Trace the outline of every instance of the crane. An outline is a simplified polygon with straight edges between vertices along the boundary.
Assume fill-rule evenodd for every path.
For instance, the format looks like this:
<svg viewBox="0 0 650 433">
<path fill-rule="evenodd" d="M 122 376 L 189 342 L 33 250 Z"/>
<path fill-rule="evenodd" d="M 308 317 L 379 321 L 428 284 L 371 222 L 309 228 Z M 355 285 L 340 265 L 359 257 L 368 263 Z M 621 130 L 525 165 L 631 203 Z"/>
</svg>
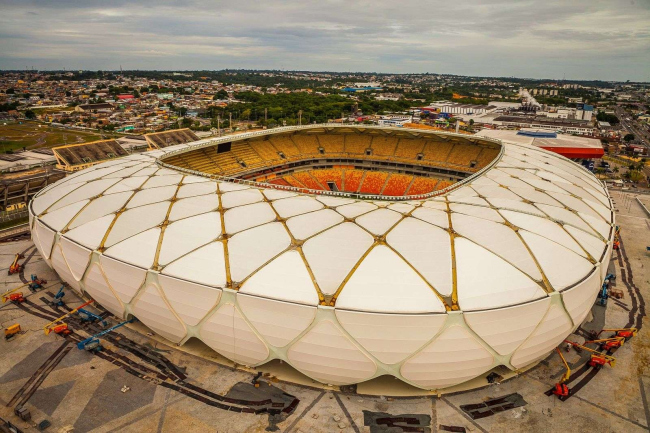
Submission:
<svg viewBox="0 0 650 433">
<path fill-rule="evenodd" d="M 603 329 L 596 335 L 599 335 L 604 332 L 615 332 L 615 337 L 617 337 L 624 338 L 626 342 L 627 341 L 631 338 L 637 335 L 638 329 L 636 328 L 622 328 L 618 329 Z"/>
<path fill-rule="evenodd" d="M 99 338 L 100 337 L 120 327 L 132 322 L 137 319 L 133 318 L 132 319 L 122 322 L 110 328 L 104 330 L 78 343 L 77 344 L 78 349 L 82 350 L 81 349 L 92 352 L 98 352 L 102 350 L 102 347 Z"/>
<path fill-rule="evenodd" d="M 566 370 L 559 382 L 555 384 L 554 388 L 551 390 L 552 394 L 557 396 L 562 401 L 569 397 L 571 392 L 569 388 L 566 384 L 569 380 L 571 375 L 571 371 L 569 366 L 565 358 L 561 352 L 557 347 L 556 351 L 560 357 L 563 363 Z"/>
<path fill-rule="evenodd" d="M 614 367 L 616 362 L 615 358 L 609 355 L 599 352 L 595 350 L 571 341 L 565 340 L 565 344 L 566 343 L 576 348 L 576 347 L 586 351 L 591 352 L 591 358 L 588 363 L 592 367 L 595 369 L 599 369 L 606 364 L 608 364 L 612 367 Z"/>
<path fill-rule="evenodd" d="M 24 258 L 24 255 L 20 253 L 16 253 L 15 257 L 13 261 L 8 270 L 8 275 L 12 275 L 16 273 L 18 273 L 24 269 L 24 265 L 17 262 L 19 261 L 19 260 Z"/>
<path fill-rule="evenodd" d="M 77 312 L 82 322 L 89 322 L 94 323 L 95 321 L 99 321 L 103 327 L 108 325 L 105 319 L 100 316 L 93 313 L 87 310 L 83 309 L 79 309 Z"/>
<path fill-rule="evenodd" d="M 65 297 L 64 287 L 66 286 L 61 286 L 61 287 L 50 303 L 52 306 L 61 307 L 65 304 L 63 300 L 64 295 Z"/>
<path fill-rule="evenodd" d="M 599 293 L 600 302 L 599 300 L 599 305 L 604 306 L 608 305 L 607 304 L 607 300 L 609 296 L 609 292 L 608 292 L 610 281 L 616 278 L 615 275 L 610 273 L 606 277 L 603 282 L 600 294 Z"/>
<path fill-rule="evenodd" d="M 58 318 L 44 326 L 44 331 L 46 335 L 47 335 L 56 328 L 60 327 L 65 324 L 60 325 L 56 325 L 56 323 L 60 322 L 63 318 L 78 311 L 80 309 L 88 305 L 93 302 L 95 300 L 91 300 L 70 311 Z M 66 327 L 67 329 L 67 325 L 65 325 Z"/>
<path fill-rule="evenodd" d="M 7 291 L 2 295 L 2 302 L 6 302 L 9 300 L 16 300 L 17 296 L 10 296 L 12 293 L 27 286 L 32 291 L 38 288 L 42 288 L 42 285 L 47 283 L 47 281 L 38 279 L 37 275 L 33 274 L 31 276 L 31 282 L 26 283 L 14 288 Z M 17 293 L 13 295 L 18 295 Z M 22 296 L 22 292 L 20 295 Z"/>
<path fill-rule="evenodd" d="M 598 339 L 584 342 L 588 344 L 592 343 L 600 345 L 600 350 L 608 351 L 614 348 L 618 348 L 622 346 L 625 341 L 625 337 L 610 337 L 612 338 Z"/>
</svg>

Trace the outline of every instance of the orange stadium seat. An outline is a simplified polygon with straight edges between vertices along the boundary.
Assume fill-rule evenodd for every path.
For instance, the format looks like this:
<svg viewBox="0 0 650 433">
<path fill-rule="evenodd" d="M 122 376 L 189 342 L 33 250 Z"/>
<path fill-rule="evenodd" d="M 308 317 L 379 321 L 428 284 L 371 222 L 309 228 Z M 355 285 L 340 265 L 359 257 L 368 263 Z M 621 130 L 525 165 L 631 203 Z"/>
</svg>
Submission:
<svg viewBox="0 0 650 433">
<path fill-rule="evenodd" d="M 422 152 L 425 160 L 442 162 L 446 161 L 448 156 L 454 145 L 451 143 L 439 141 L 427 140 Z"/>
<path fill-rule="evenodd" d="M 337 169 L 331 168 L 333 169 L 318 169 L 311 172 L 311 173 L 318 181 L 318 182 L 329 190 L 330 189 L 327 185 L 328 182 L 334 182 L 336 185 L 339 191 L 343 190 L 343 184 L 342 180 L 343 176 L 343 170 Z"/>
<path fill-rule="evenodd" d="M 459 143 L 454 146 L 447 159 L 447 163 L 458 165 L 469 166 L 471 161 L 476 160 L 481 150 L 481 148 L 475 145 L 466 144 L 462 143 Z"/>
<path fill-rule="evenodd" d="M 373 137 L 366 135 L 361 135 L 354 133 L 350 134 L 345 134 L 345 152 L 353 154 L 364 154 L 366 149 L 370 147 L 370 144 Z"/>
<path fill-rule="evenodd" d="M 291 175 L 284 175 L 282 178 L 288 183 L 292 186 L 301 188 L 305 188 L 305 185 L 303 184 L 293 176 Z"/>
<path fill-rule="evenodd" d="M 413 180 L 414 176 L 410 175 L 398 174 L 391 174 L 382 193 L 383 195 L 392 196 L 403 196 L 409 186 Z"/>
<path fill-rule="evenodd" d="M 354 169 L 355 170 L 345 170 L 344 175 L 344 190 L 348 192 L 357 192 L 360 186 L 362 178 L 364 173 L 362 170 L 358 170 Z"/>
<path fill-rule="evenodd" d="M 435 190 L 436 186 L 440 181 L 439 179 L 426 177 L 416 177 L 408 190 L 407 189 L 406 195 L 414 195 L 423 194 L 431 192 Z"/>
<path fill-rule="evenodd" d="M 320 145 L 316 136 L 312 135 L 304 134 L 294 134 L 291 138 L 301 154 L 306 155 L 315 155 L 320 153 L 319 150 Z"/>
<path fill-rule="evenodd" d="M 366 172 L 360 191 L 361 193 L 376 194 L 380 194 L 385 184 L 389 174 L 384 172 L 372 171 L 370 172 Z"/>
<path fill-rule="evenodd" d="M 398 142 L 398 138 L 392 137 L 374 136 L 372 140 L 373 155 L 382 156 L 393 156 L 395 153 L 395 149 Z"/>
<path fill-rule="evenodd" d="M 344 136 L 339 134 L 335 134 L 333 135 L 322 135 L 317 137 L 320 144 L 324 149 L 326 153 L 344 153 Z"/>
<path fill-rule="evenodd" d="M 426 141 L 423 139 L 400 139 L 397 144 L 397 148 L 394 152 L 395 156 L 402 158 L 411 159 L 415 159 L 418 154 L 422 152 Z"/>
<path fill-rule="evenodd" d="M 293 177 L 294 177 L 301 183 L 306 187 L 310 189 L 321 190 L 326 189 L 314 179 L 308 171 L 301 172 L 297 172 L 293 173 Z"/>
<path fill-rule="evenodd" d="M 282 178 L 274 178 L 276 179 L 268 180 L 267 183 L 278 185 L 287 186 L 291 186 L 287 181 Z"/>
<path fill-rule="evenodd" d="M 436 186 L 434 191 L 438 191 L 453 185 L 454 182 L 445 181 L 441 180 Z"/>
<path fill-rule="evenodd" d="M 284 153 L 287 157 L 296 156 L 300 155 L 300 152 L 292 140 L 290 136 L 286 135 L 280 135 L 276 136 L 270 136 L 269 140 L 275 148 Z"/>
</svg>

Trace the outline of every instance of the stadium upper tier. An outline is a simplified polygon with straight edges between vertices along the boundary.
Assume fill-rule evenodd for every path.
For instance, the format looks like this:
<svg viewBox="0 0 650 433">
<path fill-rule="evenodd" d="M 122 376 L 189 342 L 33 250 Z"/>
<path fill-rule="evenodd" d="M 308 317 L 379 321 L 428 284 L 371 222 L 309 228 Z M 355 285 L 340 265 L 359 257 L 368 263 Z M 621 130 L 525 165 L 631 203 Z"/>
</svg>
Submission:
<svg viewBox="0 0 650 433">
<path fill-rule="evenodd" d="M 502 145 L 488 138 L 474 144 L 457 135 L 398 128 L 362 128 L 317 125 L 281 129 L 177 145 L 100 164 L 74 174 L 42 190 L 29 205 L 33 241 L 44 258 L 73 289 L 87 294 L 118 317 L 135 316 L 157 334 L 177 344 L 195 337 L 235 363 L 256 367 L 278 358 L 317 381 L 337 385 L 356 383 L 389 374 L 419 388 L 439 390 L 474 379 L 482 386 L 489 371 L 500 366 L 519 371 L 543 359 L 587 318 L 606 273 L 612 250 L 614 215 L 607 190 L 589 171 L 559 155 L 527 145 Z M 354 194 L 325 191 L 304 192 L 298 188 L 222 177 L 264 173 L 247 171 L 259 158 L 261 168 L 281 154 L 296 160 L 322 159 L 324 153 L 363 155 L 375 159 L 406 158 L 409 167 L 435 160 L 436 169 L 447 163 L 468 172 L 484 167 L 443 190 L 418 196 L 359 198 Z M 375 190 L 384 179 L 379 171 L 367 188 Z M 405 179 L 396 178 L 391 188 L 404 188 Z M 413 133 L 410 143 L 394 136 Z M 351 175 L 350 181 L 363 185 L 362 179 Z M 187 155 L 200 155 L 190 162 Z"/>
</svg>

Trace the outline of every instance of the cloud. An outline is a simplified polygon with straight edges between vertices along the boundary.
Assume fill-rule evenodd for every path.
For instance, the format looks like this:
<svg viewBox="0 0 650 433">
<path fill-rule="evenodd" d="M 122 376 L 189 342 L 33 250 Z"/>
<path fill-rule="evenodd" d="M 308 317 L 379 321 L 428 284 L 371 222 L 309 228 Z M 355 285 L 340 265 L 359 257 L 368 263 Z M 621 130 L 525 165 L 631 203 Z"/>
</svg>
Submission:
<svg viewBox="0 0 650 433">
<path fill-rule="evenodd" d="M 451 73 L 466 75 L 559 78 L 621 80 L 650 80 L 650 2 L 610 1 L 519 0 L 467 0 L 463 2 L 358 0 L 354 1 L 305 0 L 298 2 L 278 0 L 229 2 L 210 0 L 144 0 L 140 1 L 52 0 L 26 1 L 0 0 L 0 69 L 21 69 L 27 66 L 43 69 L 117 69 L 121 65 L 126 69 L 169 69 L 274 68 L 306 70 Z"/>
</svg>

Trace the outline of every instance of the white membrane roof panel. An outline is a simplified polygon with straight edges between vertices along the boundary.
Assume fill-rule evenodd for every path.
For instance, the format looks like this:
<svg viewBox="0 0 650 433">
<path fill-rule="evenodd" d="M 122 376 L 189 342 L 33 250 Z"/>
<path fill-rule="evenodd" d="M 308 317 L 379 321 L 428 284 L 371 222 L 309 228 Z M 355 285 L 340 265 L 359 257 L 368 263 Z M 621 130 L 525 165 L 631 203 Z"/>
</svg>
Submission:
<svg viewBox="0 0 650 433">
<path fill-rule="evenodd" d="M 237 297 L 238 303 L 245 316 L 268 343 L 276 347 L 284 347 L 306 330 L 314 319 L 317 311 L 316 307 L 303 305 L 246 295 L 240 291 Z"/>
<path fill-rule="evenodd" d="M 492 355 L 462 326 L 453 326 L 448 328 L 430 344 L 404 363 L 400 370 L 403 377 L 421 387 L 428 389 L 436 389 L 464 382 L 487 371 L 493 364 L 494 360 Z"/>
<path fill-rule="evenodd" d="M 445 312 L 443 304 L 433 291 L 416 272 L 388 247 L 379 245 L 372 249 L 368 255 L 352 275 L 337 298 L 336 308 L 361 311 L 408 313 Z"/>
<path fill-rule="evenodd" d="M 322 209 L 324 205 L 311 197 L 301 196 L 302 197 L 286 198 L 288 199 L 277 200 L 272 203 L 273 206 L 281 218 L 290 218 L 290 217 L 307 213 Z"/>
<path fill-rule="evenodd" d="M 550 297 L 533 302 L 500 309 L 465 313 L 464 318 L 473 331 L 478 335 L 497 352 L 501 355 L 507 355 L 511 353 L 533 332 L 548 310 L 550 303 Z"/>
<path fill-rule="evenodd" d="M 557 305 L 551 305 L 545 317 L 529 338 L 515 351 L 511 358 L 511 364 L 516 368 L 521 368 L 545 356 L 566 338 L 571 330 L 571 322 L 563 308 Z"/>
<path fill-rule="evenodd" d="M 118 216 L 109 234 L 104 246 L 109 247 L 137 234 L 162 223 L 166 216 L 170 203 L 168 202 L 161 202 L 130 209 Z"/>
<path fill-rule="evenodd" d="M 90 260 L 91 251 L 71 241 L 64 237 L 61 237 L 59 241 L 60 246 L 66 261 L 75 280 L 79 281 L 82 279 Z"/>
<path fill-rule="evenodd" d="M 565 247 L 582 256 L 586 256 L 584 251 L 560 225 L 547 219 L 511 211 L 501 211 L 501 213 L 508 221 L 519 228 L 532 232 L 557 243 Z"/>
<path fill-rule="evenodd" d="M 82 200 L 84 201 L 77 202 L 51 212 L 49 212 L 39 219 L 44 223 L 56 231 L 62 230 L 78 212 L 82 210 L 89 200 Z"/>
<path fill-rule="evenodd" d="M 186 333 L 185 327 L 172 312 L 156 287 L 150 284 L 144 290 L 138 297 L 133 308 L 134 314 L 148 327 L 158 334 L 173 342 L 177 343 L 181 341 Z"/>
<path fill-rule="evenodd" d="M 412 216 L 419 219 L 429 223 L 445 229 L 449 228 L 449 215 L 446 211 L 430 209 L 428 208 L 422 207 L 415 210 L 412 214 Z"/>
<path fill-rule="evenodd" d="M 377 206 L 370 203 L 364 202 L 358 202 L 349 204 L 337 207 L 335 210 L 345 217 L 351 219 L 371 211 L 377 209 Z"/>
<path fill-rule="evenodd" d="M 248 366 L 253 366 L 263 361 L 268 357 L 269 351 L 267 347 L 253 331 L 243 318 L 238 310 L 231 304 L 224 304 L 202 324 L 200 333 L 202 340 L 216 351 L 237 363 Z"/>
<path fill-rule="evenodd" d="M 487 250 L 466 239 L 458 238 L 455 241 L 455 248 L 457 275 L 457 285 L 459 304 L 463 310 L 468 311 L 502 307 L 531 301 L 545 297 L 546 293 L 538 284 L 516 268 Z M 490 274 L 490 279 L 484 276 Z"/>
<path fill-rule="evenodd" d="M 182 175 L 171 175 L 169 176 L 154 176 L 150 178 L 147 182 L 142 185 L 142 189 L 148 189 L 160 187 L 164 186 L 177 185 L 180 183 L 183 177 Z"/>
<path fill-rule="evenodd" d="M 270 223 L 238 233 L 228 240 L 228 249 L 229 253 L 231 274 L 233 281 L 242 281 L 253 272 L 277 255 L 286 249 L 290 244 L 291 240 L 284 227 L 281 223 Z"/>
<path fill-rule="evenodd" d="M 606 248 L 607 244 L 593 234 L 593 232 L 588 233 L 582 230 L 567 225 L 565 228 L 570 235 L 591 255 L 593 259 L 600 260 Z"/>
<path fill-rule="evenodd" d="M 100 256 L 100 263 L 104 274 L 110 286 L 120 299 L 125 303 L 129 303 L 143 284 L 145 280 L 146 274 L 145 270 L 110 258 L 106 256 Z"/>
<path fill-rule="evenodd" d="M 123 318 L 124 309 L 123 304 L 116 297 L 110 288 L 104 277 L 98 264 L 94 264 L 89 269 L 84 278 L 84 283 L 85 291 L 104 308 L 112 313 L 119 318 Z"/>
<path fill-rule="evenodd" d="M 161 229 L 156 227 L 128 238 L 123 241 L 116 244 L 107 249 L 104 254 L 108 256 L 113 257 L 146 269 L 152 266 L 156 251 L 159 241 Z"/>
<path fill-rule="evenodd" d="M 436 335 L 442 328 L 447 318 L 446 314 L 420 315 L 382 314 L 357 312 L 342 310 L 336 310 L 336 315 L 341 325 L 355 340 L 380 361 L 386 364 L 395 364 L 401 361 L 424 345 Z"/>
<path fill-rule="evenodd" d="M 451 295 L 452 289 L 451 240 L 449 234 L 443 230 L 412 218 L 408 218 L 397 225 L 386 237 L 387 244 L 393 248 L 443 296 Z"/>
<path fill-rule="evenodd" d="M 156 203 L 171 199 L 176 192 L 177 186 L 173 185 L 174 186 L 168 186 L 143 190 L 136 193 L 126 206 L 129 209 L 153 203 Z"/>
<path fill-rule="evenodd" d="M 276 214 L 268 203 L 261 202 L 230 209 L 224 213 L 225 230 L 228 234 L 232 234 L 273 221 L 277 218 Z"/>
<path fill-rule="evenodd" d="M 330 209 L 325 209 L 314 212 L 290 218 L 287 222 L 287 226 L 294 237 L 301 240 L 306 239 L 337 224 L 341 223 L 344 219 L 340 214 Z"/>
<path fill-rule="evenodd" d="M 80 187 L 69 193 L 48 208 L 48 213 L 56 210 L 76 202 L 89 199 L 100 194 L 118 181 L 115 179 L 103 179 L 90 182 Z"/>
<path fill-rule="evenodd" d="M 71 272 L 63 255 L 58 245 L 55 245 L 52 251 L 51 258 L 51 266 L 57 273 L 62 280 L 67 282 L 76 292 L 81 294 L 82 290 L 79 282 L 75 278 Z"/>
<path fill-rule="evenodd" d="M 217 239 L 221 233 L 221 219 L 218 212 L 212 212 L 188 218 L 169 224 L 165 230 L 158 260 L 159 264 L 163 266 L 195 249 L 212 241 Z"/>
<path fill-rule="evenodd" d="M 190 253 L 170 264 L 164 267 L 162 273 L 168 275 L 215 287 L 224 287 L 226 283 L 225 257 L 223 244 L 220 242 L 214 242 L 198 249 Z"/>
<path fill-rule="evenodd" d="M 473 205 L 457 204 L 453 203 L 449 205 L 452 211 L 461 213 L 472 216 L 497 222 L 502 222 L 504 221 L 497 211 L 487 207 L 477 206 Z"/>
<path fill-rule="evenodd" d="M 332 322 L 328 320 L 323 320 L 318 323 L 288 349 L 287 356 L 292 365 L 306 375 L 327 384 L 340 385 L 355 383 L 368 379 L 376 373 L 376 365 L 371 359 L 355 346 L 353 342 Z"/>
<path fill-rule="evenodd" d="M 186 179 L 183 179 L 183 185 L 179 189 L 177 194 L 177 198 L 184 198 L 197 196 L 209 194 L 216 194 L 216 182 L 211 182 L 191 183 L 187 184 Z"/>
<path fill-rule="evenodd" d="M 322 292 L 329 295 L 333 295 L 354 266 L 373 243 L 373 237 L 353 223 L 344 223 L 328 230 L 306 241 L 303 247 L 303 252 L 311 268 L 315 278 Z"/>
<path fill-rule="evenodd" d="M 225 193 L 221 197 L 222 202 L 222 206 L 226 209 L 262 201 L 263 197 L 259 190 L 255 189 L 246 189 L 248 190 L 237 191 Z"/>
<path fill-rule="evenodd" d="M 565 307 L 572 319 L 575 327 L 579 326 L 585 318 L 593 306 L 601 287 L 600 273 L 595 269 L 594 272 L 586 279 L 575 286 L 562 292 L 562 296 Z"/>
<path fill-rule="evenodd" d="M 370 232 L 374 235 L 382 235 L 397 223 L 402 217 L 399 213 L 386 209 L 379 209 L 363 215 L 356 219 L 356 223 Z"/>
<path fill-rule="evenodd" d="M 541 280 L 542 276 L 533 258 L 515 231 L 505 225 L 461 214 L 454 213 L 452 217 L 452 223 L 455 231 L 461 235 L 491 251 L 536 280 Z"/>
<path fill-rule="evenodd" d="M 162 274 L 158 276 L 158 281 L 164 294 L 172 308 L 187 325 L 196 326 L 200 321 L 218 303 L 222 293 L 220 289 L 206 286 L 166 276 Z"/>
<path fill-rule="evenodd" d="M 127 191 L 133 191 L 141 187 L 144 182 L 150 178 L 147 176 L 140 176 L 136 177 L 129 177 L 121 180 L 109 188 L 104 192 L 104 196 Z"/>
<path fill-rule="evenodd" d="M 570 250 L 541 236 L 523 230 L 519 230 L 521 235 L 535 256 L 552 286 L 556 290 L 560 290 L 575 283 L 591 272 L 593 265 L 587 259 L 576 254 Z"/>
<path fill-rule="evenodd" d="M 246 281 L 240 289 L 240 293 L 310 305 L 317 305 L 319 300 L 317 292 L 312 281 L 311 277 L 299 252 L 295 251 L 287 251 L 263 267 Z"/>
<path fill-rule="evenodd" d="M 114 219 L 114 215 L 110 214 L 98 219 L 92 220 L 69 231 L 64 236 L 82 245 L 91 249 L 98 248 L 101 242 Z"/>
<path fill-rule="evenodd" d="M 73 229 L 84 224 L 98 219 L 102 217 L 116 212 L 123 207 L 132 194 L 131 192 L 124 192 L 115 194 L 107 195 L 100 197 L 89 202 L 74 219 L 69 225 L 68 229 Z"/>
<path fill-rule="evenodd" d="M 212 211 L 217 210 L 219 206 L 219 197 L 215 194 L 214 195 L 198 196 L 177 200 L 173 205 L 169 215 L 169 221 L 175 221 L 197 215 Z"/>
</svg>

